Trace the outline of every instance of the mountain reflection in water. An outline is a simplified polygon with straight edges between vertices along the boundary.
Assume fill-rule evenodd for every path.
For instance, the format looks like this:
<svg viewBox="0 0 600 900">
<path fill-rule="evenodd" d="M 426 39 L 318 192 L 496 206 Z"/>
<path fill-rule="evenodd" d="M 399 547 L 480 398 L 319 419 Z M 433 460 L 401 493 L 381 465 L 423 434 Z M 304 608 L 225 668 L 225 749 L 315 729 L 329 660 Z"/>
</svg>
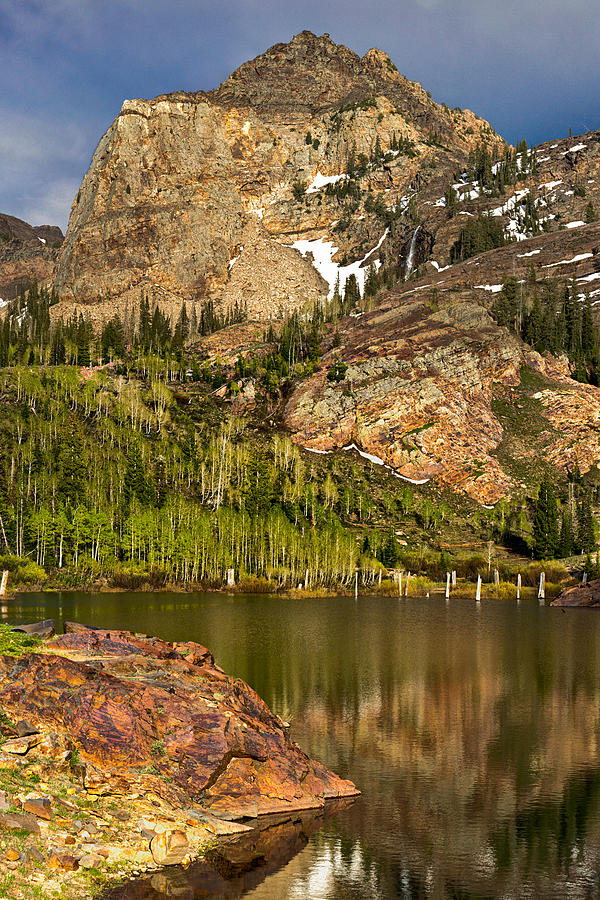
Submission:
<svg viewBox="0 0 600 900">
<path fill-rule="evenodd" d="M 257 596 L 134 594 L 63 596 L 39 595 L 19 598 L 15 616 L 30 620 L 56 616 L 155 633 L 169 639 L 195 639 L 210 647 L 225 670 L 246 679 L 278 714 L 292 723 L 292 737 L 312 756 L 356 783 L 363 793 L 351 807 L 328 820 L 288 862 L 258 882 L 229 880 L 229 890 L 242 890 L 257 900 L 366 900 L 372 898 L 597 898 L 600 868 L 600 619 L 597 612 L 540 608 L 537 604 L 485 601 L 480 609 L 465 601 L 397 600 L 386 598 L 284 600 Z M 181 893 L 166 884 L 162 896 L 240 896 L 234 893 Z"/>
</svg>

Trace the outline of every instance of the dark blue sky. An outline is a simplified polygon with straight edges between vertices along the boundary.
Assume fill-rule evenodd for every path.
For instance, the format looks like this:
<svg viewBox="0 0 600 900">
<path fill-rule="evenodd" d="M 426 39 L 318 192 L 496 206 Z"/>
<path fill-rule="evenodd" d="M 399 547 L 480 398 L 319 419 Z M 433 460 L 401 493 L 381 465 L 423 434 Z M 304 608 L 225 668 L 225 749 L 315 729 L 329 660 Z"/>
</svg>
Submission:
<svg viewBox="0 0 600 900">
<path fill-rule="evenodd" d="M 472 109 L 485 118 L 512 143 L 524 136 L 532 143 L 600 127 L 600 14 L 597 0 L 349 0 L 137 0 L 0 0 L 0 210 L 32 222 L 66 225 L 70 206 L 97 142 L 119 110 L 124 98 L 147 97 L 178 89 L 191 90 L 215 88 L 239 64 L 307 27 L 319 35 L 326 32 L 361 55 L 373 46 L 386 50 L 406 77 L 420 81 L 436 100 Z"/>
</svg>

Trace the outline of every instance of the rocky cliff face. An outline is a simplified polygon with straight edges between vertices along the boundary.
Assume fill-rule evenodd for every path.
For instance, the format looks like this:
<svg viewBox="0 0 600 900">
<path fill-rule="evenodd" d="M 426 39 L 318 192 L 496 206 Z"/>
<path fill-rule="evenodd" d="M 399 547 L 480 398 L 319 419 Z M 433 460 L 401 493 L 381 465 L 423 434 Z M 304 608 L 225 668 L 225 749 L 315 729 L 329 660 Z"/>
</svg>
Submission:
<svg viewBox="0 0 600 900">
<path fill-rule="evenodd" d="M 393 468 L 401 477 L 418 482 L 435 479 L 463 489 L 482 502 L 492 503 L 511 490 L 511 480 L 490 455 L 502 439 L 502 428 L 491 409 L 493 384 L 518 385 L 522 355 L 516 339 L 507 339 L 485 311 L 475 303 L 459 301 L 435 311 L 425 299 L 412 299 L 398 307 L 396 295 L 392 295 L 375 310 L 340 330 L 341 345 L 325 354 L 323 370 L 298 387 L 286 405 L 285 420 L 298 442 L 314 450 L 329 451 L 354 444 L 360 451 Z M 338 385 L 327 380 L 326 373 L 335 355 L 348 367 L 344 379 Z"/>
<path fill-rule="evenodd" d="M 308 379 L 300 381 L 283 408 L 283 420 L 298 444 L 320 453 L 352 448 L 379 465 L 391 467 L 398 477 L 418 484 L 431 480 L 467 494 L 480 503 L 491 505 L 536 481 L 535 472 L 541 458 L 567 473 L 577 465 L 585 473 L 599 457 L 600 389 L 571 380 L 567 363 L 545 358 L 523 346 L 521 341 L 496 325 L 485 309 L 471 298 L 470 292 L 453 283 L 446 294 L 426 281 L 420 287 L 390 292 L 373 312 L 342 320 L 338 327 L 339 346 L 334 346 L 332 336 L 326 340 L 321 369 Z M 336 361 L 347 367 L 344 378 L 337 384 L 326 377 Z"/>
<path fill-rule="evenodd" d="M 411 187 L 430 181 L 432 171 L 462 169 L 469 148 L 482 139 L 492 146 L 500 141 L 487 123 L 470 113 L 438 106 L 418 84 L 405 80 L 385 53 L 372 49 L 363 58 L 328 39 L 304 32 L 287 44 L 280 44 L 235 71 L 216 91 L 165 95 L 151 100 L 127 100 L 97 149 L 72 209 L 67 236 L 58 264 L 56 286 L 66 305 L 106 303 L 103 311 L 95 309 L 97 318 L 129 301 L 137 302 L 142 291 L 169 309 L 211 296 L 227 307 L 237 301 L 246 304 L 250 317 L 271 318 L 327 295 L 333 286 L 312 266 L 308 251 L 318 254 L 319 246 L 287 249 L 301 239 L 330 242 L 328 259 L 343 265 L 379 256 L 386 224 L 362 203 L 368 193 L 385 199 L 387 208 L 405 202 Z M 348 201 L 327 192 L 327 184 L 340 188 L 346 182 L 353 172 L 352 227 L 336 227 L 349 213 Z"/>
<path fill-rule="evenodd" d="M 41 282 L 47 281 L 53 277 L 58 249 L 64 238 L 60 227 L 47 225 L 32 226 L 22 220 L 6 214 L 0 214 L 0 298 L 5 301 L 12 300 L 22 288 L 26 290 L 34 279 Z"/>
<path fill-rule="evenodd" d="M 600 273 L 600 131 L 545 144 L 520 154 L 518 183 L 506 183 L 503 193 L 469 181 L 468 156 L 476 145 L 502 150 L 503 141 L 474 113 L 437 105 L 421 87 L 403 77 L 386 54 L 373 49 L 362 57 L 324 37 L 305 32 L 239 67 L 217 90 L 128 101 L 99 145 L 72 210 L 67 236 L 58 261 L 56 286 L 63 300 L 51 312 L 58 317 L 82 305 L 98 324 L 118 310 L 135 307 L 143 293 L 175 316 L 184 300 L 195 303 L 211 297 L 221 308 L 246 307 L 249 321 L 195 344 L 200 355 L 233 364 L 238 354 L 263 350 L 264 322 L 328 297 L 353 274 L 362 288 L 367 267 L 384 265 L 397 281 L 392 291 L 378 297 L 374 309 L 342 319 L 338 326 L 340 346 L 325 336 L 321 365 L 311 377 L 298 382 L 281 407 L 281 421 L 301 445 L 324 453 L 352 445 L 415 483 L 435 479 L 489 505 L 536 481 L 540 455 L 564 471 L 577 463 L 584 473 L 599 458 L 600 391 L 571 381 L 566 361 L 541 357 L 492 321 L 488 310 L 507 273 L 522 282 L 550 277 L 571 278 L 595 303 Z M 467 222 L 486 216 L 513 242 L 456 263 L 456 243 Z M 236 400 L 236 411 L 243 413 L 254 404 L 254 386 L 248 383 Z M 336 356 L 348 370 L 339 385 L 326 376 Z M 455 208 L 446 206 L 451 185 Z"/>
</svg>

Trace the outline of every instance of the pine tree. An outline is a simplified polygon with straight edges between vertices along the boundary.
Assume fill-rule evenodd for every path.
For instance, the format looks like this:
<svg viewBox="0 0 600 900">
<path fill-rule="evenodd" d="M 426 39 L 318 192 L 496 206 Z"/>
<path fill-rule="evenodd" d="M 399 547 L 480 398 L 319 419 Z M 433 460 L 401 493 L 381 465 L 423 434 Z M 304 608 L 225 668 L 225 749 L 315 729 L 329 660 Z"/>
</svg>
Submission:
<svg viewBox="0 0 600 900">
<path fill-rule="evenodd" d="M 77 350 L 77 362 L 79 366 L 90 366 L 91 362 L 90 344 L 93 334 L 91 323 L 85 321 L 82 314 L 80 314 L 77 330 L 76 342 Z"/>
<path fill-rule="evenodd" d="M 535 511 L 533 526 L 533 548 L 534 556 L 538 559 L 550 559 L 555 556 L 559 541 L 558 528 L 558 510 L 553 487 L 548 478 L 544 478 L 540 485 Z"/>
<path fill-rule="evenodd" d="M 86 466 L 82 436 L 76 427 L 69 431 L 65 429 L 58 451 L 57 466 L 59 473 L 59 480 L 58 484 L 60 496 L 76 504 L 85 493 L 85 484 L 88 477 Z"/>
<path fill-rule="evenodd" d="M 266 514 L 270 508 L 273 498 L 273 488 L 266 459 L 260 452 L 256 451 L 250 455 L 244 475 L 244 482 L 242 490 L 245 508 L 249 515 L 254 516 Z"/>
<path fill-rule="evenodd" d="M 445 205 L 448 217 L 453 218 L 456 213 L 457 205 L 457 194 L 455 190 L 453 185 L 449 185 L 446 191 L 445 196 Z"/>
<path fill-rule="evenodd" d="M 376 268 L 374 264 L 370 264 L 367 269 L 365 279 L 365 285 L 364 292 L 366 297 L 374 296 L 377 292 L 379 288 L 379 276 Z"/>
<path fill-rule="evenodd" d="M 138 329 L 138 340 L 140 344 L 144 349 L 148 349 L 150 346 L 150 326 L 151 320 L 149 304 L 147 296 L 142 296 L 140 303 Z"/>
<path fill-rule="evenodd" d="M 578 515 L 577 540 L 578 548 L 581 553 L 590 553 L 596 548 L 595 527 L 594 517 L 592 512 L 590 490 L 583 490 L 581 494 L 580 501 L 578 505 Z"/>
<path fill-rule="evenodd" d="M 360 291 L 356 277 L 353 273 L 349 275 L 344 287 L 344 296 L 343 303 L 345 313 L 352 311 L 357 306 L 360 301 Z"/>
<path fill-rule="evenodd" d="M 563 511 L 561 525 L 560 535 L 557 553 L 560 558 L 566 558 L 572 555 L 574 548 L 574 540 L 571 513 L 567 506 Z"/>
<path fill-rule="evenodd" d="M 126 510 L 136 498 L 142 504 L 147 504 L 153 501 L 155 494 L 151 480 L 147 472 L 139 447 L 135 446 L 129 450 L 127 468 L 125 474 L 123 486 L 123 502 Z"/>
<path fill-rule="evenodd" d="M 66 350 L 62 323 L 60 320 L 55 327 L 52 336 L 50 351 L 50 364 L 54 366 L 64 365 L 66 358 Z"/>
<path fill-rule="evenodd" d="M 519 286 L 517 280 L 514 276 L 505 277 L 501 292 L 497 296 L 492 306 L 492 312 L 498 324 L 503 325 L 515 330 L 519 311 Z"/>
<path fill-rule="evenodd" d="M 190 331 L 190 324 L 185 301 L 183 301 L 178 322 L 183 341 L 184 342 L 186 341 L 189 335 Z"/>
<path fill-rule="evenodd" d="M 590 363 L 594 360 L 597 354 L 597 347 L 596 334 L 589 292 L 585 292 L 583 305 L 581 323 L 581 348 L 585 360 Z"/>
<path fill-rule="evenodd" d="M 115 357 L 120 358 L 124 356 L 125 352 L 125 334 L 123 324 L 117 313 L 104 326 L 101 337 L 102 351 L 104 362 L 108 362 Z"/>
<path fill-rule="evenodd" d="M 534 348 L 540 350 L 540 346 L 542 334 L 543 317 L 539 297 L 536 290 L 534 296 L 532 308 L 525 321 L 523 338 Z"/>
<path fill-rule="evenodd" d="M 395 533 L 393 527 L 390 527 L 382 553 L 382 562 L 389 568 L 394 568 L 399 558 L 399 549 Z"/>
<path fill-rule="evenodd" d="M 377 133 L 374 150 L 374 160 L 377 161 L 383 157 L 383 153 L 379 136 Z"/>
</svg>

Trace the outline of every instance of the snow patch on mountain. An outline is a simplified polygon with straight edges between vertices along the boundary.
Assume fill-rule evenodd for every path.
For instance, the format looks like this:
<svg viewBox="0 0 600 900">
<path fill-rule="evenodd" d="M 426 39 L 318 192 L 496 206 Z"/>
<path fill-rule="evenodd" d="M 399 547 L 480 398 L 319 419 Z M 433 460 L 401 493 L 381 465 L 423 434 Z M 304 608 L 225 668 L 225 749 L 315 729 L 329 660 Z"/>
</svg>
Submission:
<svg viewBox="0 0 600 900">
<path fill-rule="evenodd" d="M 364 286 L 367 269 L 364 264 L 370 255 L 380 248 L 389 231 L 388 227 L 376 245 L 366 253 L 363 258 L 345 266 L 341 266 L 332 260 L 339 248 L 334 245 L 333 240 L 327 240 L 323 237 L 315 240 L 299 240 L 288 246 L 297 250 L 305 257 L 312 253 L 312 263 L 319 273 L 329 285 L 328 300 L 334 296 L 336 284 L 339 277 L 339 289 L 342 294 L 349 277 L 354 274 L 356 278 L 361 295 L 364 293 Z M 375 261 L 375 268 L 378 269 L 380 265 L 379 261 Z"/>
<path fill-rule="evenodd" d="M 306 193 L 316 193 L 329 184 L 334 184 L 350 178 L 349 174 L 344 174 L 329 176 L 325 176 L 320 173 L 318 170 L 310 186 L 306 189 Z"/>
</svg>

